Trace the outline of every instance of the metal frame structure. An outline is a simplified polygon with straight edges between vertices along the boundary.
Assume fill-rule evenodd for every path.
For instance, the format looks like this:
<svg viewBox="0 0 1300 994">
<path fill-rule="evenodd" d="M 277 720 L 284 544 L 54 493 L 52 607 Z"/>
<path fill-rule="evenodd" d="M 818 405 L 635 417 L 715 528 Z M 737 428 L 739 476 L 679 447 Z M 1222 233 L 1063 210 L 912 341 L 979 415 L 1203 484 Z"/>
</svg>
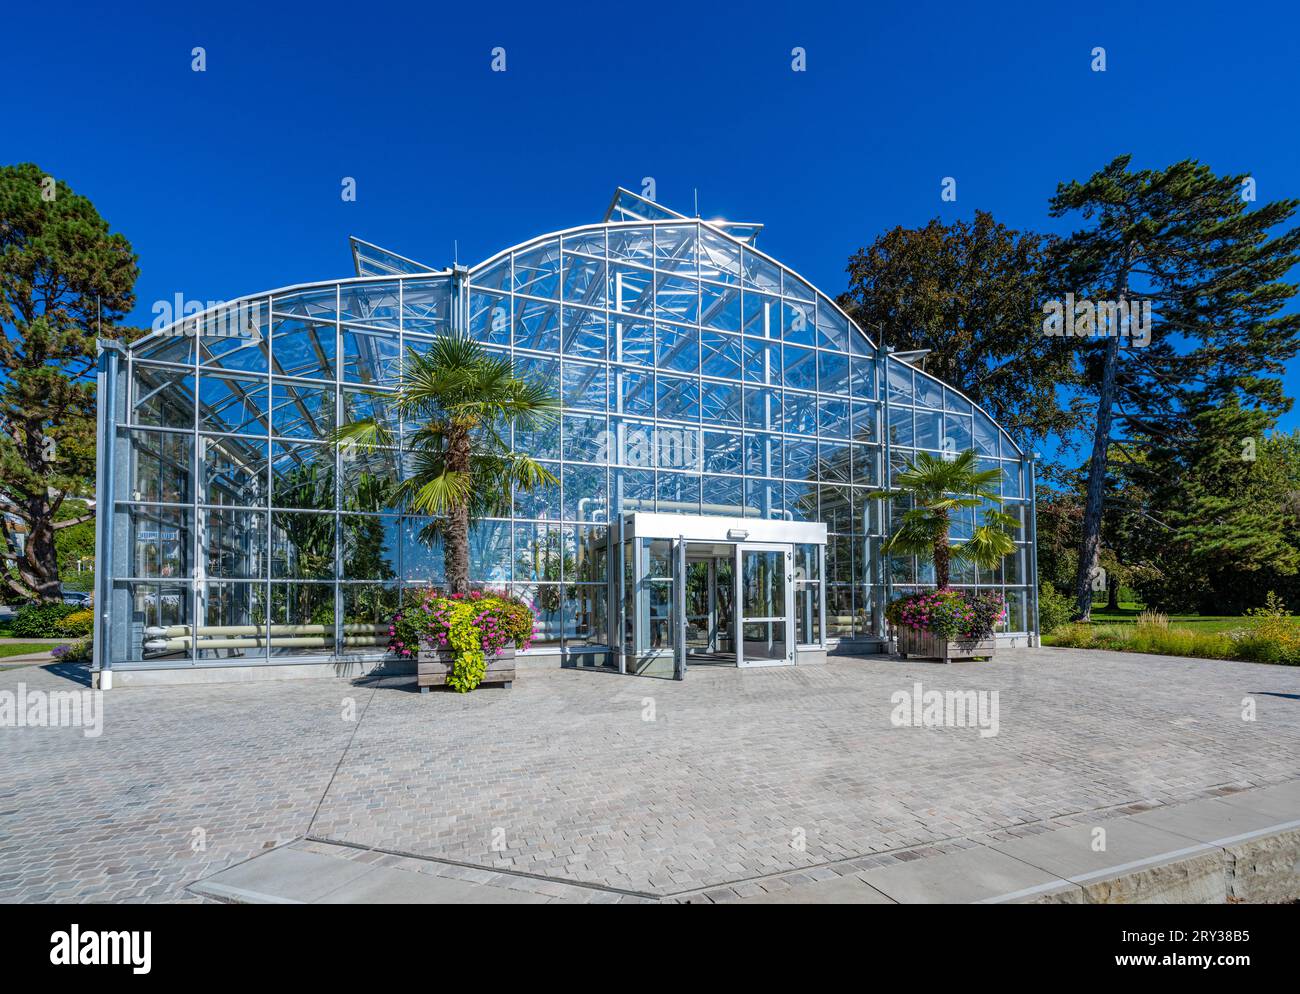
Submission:
<svg viewBox="0 0 1300 994">
<path fill-rule="evenodd" d="M 1006 588 L 1013 611 L 1007 634 L 1031 632 L 1033 464 L 1003 430 L 957 391 L 878 346 L 831 298 L 753 246 L 759 225 L 687 218 L 620 188 L 604 221 L 529 239 L 473 266 L 436 270 L 355 238 L 352 245 L 359 276 L 262 292 L 182 319 L 122 349 L 101 352 L 97 606 L 101 614 L 99 668 L 238 666 L 383 658 L 382 630 L 405 589 L 441 583 L 441 550 L 419 540 L 427 522 L 371 500 L 366 480 L 402 475 L 406 429 L 386 400 L 407 353 L 448 332 L 466 333 L 514 362 L 518 374 L 557 384 L 564 414 L 553 432 L 515 433 L 514 444 L 551 464 L 560 486 L 514 497 L 512 515 L 475 525 L 471 578 L 487 586 L 506 587 L 534 602 L 542 621 L 534 652 L 602 654 L 614 666 L 627 625 L 623 517 L 632 512 L 729 517 L 776 527 L 822 521 L 820 630 L 826 643 L 881 637 L 888 598 L 933 582 L 924 564 L 878 552 L 893 517 L 889 502 L 875 512 L 867 500 L 914 451 L 974 447 L 984 463 L 1004 469 L 1004 495 L 1027 525 L 1017 552 L 995 574 L 958 573 L 954 585 Z M 372 414 L 387 421 L 400 442 L 389 452 L 359 457 L 328 443 L 339 424 Z M 145 649 L 150 637 L 172 647 Z"/>
</svg>

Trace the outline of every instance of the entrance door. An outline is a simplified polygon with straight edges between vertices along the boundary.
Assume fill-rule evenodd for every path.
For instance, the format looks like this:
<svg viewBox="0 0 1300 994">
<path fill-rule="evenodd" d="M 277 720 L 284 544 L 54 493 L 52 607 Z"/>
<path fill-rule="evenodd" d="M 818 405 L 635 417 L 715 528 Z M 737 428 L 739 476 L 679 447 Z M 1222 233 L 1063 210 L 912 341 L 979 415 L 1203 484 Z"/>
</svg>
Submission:
<svg viewBox="0 0 1300 994">
<path fill-rule="evenodd" d="M 735 615 L 738 635 L 736 648 L 737 666 L 764 666 L 793 664 L 794 646 L 791 616 L 793 573 L 792 550 L 787 546 L 741 543 L 736 548 L 736 580 Z"/>
</svg>

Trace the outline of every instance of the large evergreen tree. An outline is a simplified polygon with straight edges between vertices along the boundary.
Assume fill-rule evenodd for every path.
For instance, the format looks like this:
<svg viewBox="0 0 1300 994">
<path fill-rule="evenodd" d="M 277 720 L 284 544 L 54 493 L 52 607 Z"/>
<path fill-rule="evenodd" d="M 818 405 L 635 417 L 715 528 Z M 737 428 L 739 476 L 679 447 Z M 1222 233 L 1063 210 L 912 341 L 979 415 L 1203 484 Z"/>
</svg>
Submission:
<svg viewBox="0 0 1300 994">
<path fill-rule="evenodd" d="M 977 211 L 973 222 L 958 221 L 946 226 L 937 218 L 919 230 L 895 227 L 852 256 L 847 267 L 851 283 L 839 302 L 865 329 L 899 351 L 929 349 L 924 368 L 975 400 L 1015 436 L 1032 445 L 1051 433 L 1064 433 L 1074 426 L 1072 414 L 1059 403 L 1058 387 L 1072 380 L 1075 356 L 1067 341 L 1042 338 L 1042 305 L 1046 296 L 1046 236 L 1009 229 L 986 212 Z"/>
<path fill-rule="evenodd" d="M 1171 449 L 1191 444 L 1195 437 L 1196 414 L 1224 406 L 1235 398 L 1246 408 L 1278 412 L 1290 407 L 1277 378 L 1297 350 L 1300 315 L 1278 313 L 1295 289 L 1284 277 L 1300 258 L 1300 228 L 1269 234 L 1291 218 L 1299 202 L 1286 199 L 1249 208 L 1242 198 L 1244 176 L 1218 176 L 1199 162 L 1184 161 L 1161 170 L 1129 170 L 1130 156 L 1120 156 L 1085 182 L 1062 184 L 1050 204 L 1053 216 L 1080 215 L 1085 225 L 1052 247 L 1054 291 L 1084 299 L 1136 305 L 1150 301 L 1152 311 L 1151 344 L 1141 349 L 1124 337 L 1062 339 L 1084 349 L 1086 384 L 1097 399 L 1076 581 L 1078 616 L 1090 618 L 1092 579 L 1100 563 L 1103 515 L 1108 475 L 1115 459 L 1132 458 L 1135 441 L 1146 438 Z"/>
<path fill-rule="evenodd" d="M 66 498 L 92 493 L 95 467 L 96 337 L 121 335 L 113 325 L 133 307 L 138 264 L 127 238 L 110 230 L 91 202 L 29 163 L 0 168 L 0 415 L 0 505 L 4 511 L 3 550 L 5 592 L 11 597 L 58 599 L 60 590 L 55 531 L 74 526 L 91 515 L 60 516 Z"/>
</svg>

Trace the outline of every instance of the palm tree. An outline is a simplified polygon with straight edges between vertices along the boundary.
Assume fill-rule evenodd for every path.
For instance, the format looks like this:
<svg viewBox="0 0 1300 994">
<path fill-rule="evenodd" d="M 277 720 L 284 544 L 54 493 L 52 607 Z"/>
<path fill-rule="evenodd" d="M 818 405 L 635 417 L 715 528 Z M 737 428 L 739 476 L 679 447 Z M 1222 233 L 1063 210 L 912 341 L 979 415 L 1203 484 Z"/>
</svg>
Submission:
<svg viewBox="0 0 1300 994">
<path fill-rule="evenodd" d="M 893 479 L 894 489 L 872 492 L 868 497 L 883 500 L 904 496 L 912 497 L 913 507 L 903 514 L 898 530 L 884 544 L 884 552 L 929 557 L 934 560 L 937 588 L 944 589 L 950 585 L 950 560 L 969 562 L 987 570 L 996 567 L 1004 556 L 1015 551 L 1015 543 L 1007 530 L 1020 527 L 1020 521 L 997 508 L 986 511 L 983 522 L 966 542 L 956 546 L 949 545 L 950 512 L 960 508 L 973 507 L 990 502 L 1001 507 L 998 485 L 1002 476 L 1002 469 L 978 470 L 976 452 L 968 450 L 951 459 L 921 453 Z"/>
<path fill-rule="evenodd" d="M 455 332 L 439 338 L 423 353 L 410 349 L 398 380 L 396 395 L 386 394 L 407 426 L 406 448 L 410 455 L 410 474 L 394 486 L 393 499 L 402 510 L 435 516 L 435 522 L 420 535 L 424 541 L 442 536 L 449 593 L 469 593 L 469 535 L 471 519 L 508 512 L 511 493 L 558 482 L 551 472 L 531 457 L 514 451 L 509 441 L 510 424 L 527 429 L 544 427 L 559 418 L 560 402 L 547 385 L 515 377 L 511 360 L 489 353 L 481 343 Z M 391 431 L 373 417 L 347 425 L 336 433 L 338 444 L 366 449 L 395 444 Z"/>
</svg>

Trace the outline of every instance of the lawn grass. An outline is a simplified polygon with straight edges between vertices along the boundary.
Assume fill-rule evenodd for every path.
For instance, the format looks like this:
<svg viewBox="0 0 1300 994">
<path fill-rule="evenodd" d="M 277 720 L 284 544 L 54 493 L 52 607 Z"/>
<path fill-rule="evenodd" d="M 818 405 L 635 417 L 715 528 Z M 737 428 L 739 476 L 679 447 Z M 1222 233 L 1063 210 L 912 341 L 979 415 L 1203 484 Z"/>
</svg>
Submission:
<svg viewBox="0 0 1300 994">
<path fill-rule="evenodd" d="M 49 651 L 57 646 L 54 644 L 41 642 L 35 643 L 18 643 L 0 644 L 0 658 L 32 654 Z"/>
<path fill-rule="evenodd" d="M 1235 629 L 1252 627 L 1255 619 L 1243 616 L 1168 615 L 1170 627 L 1184 628 L 1200 632 L 1227 632 Z M 1118 610 L 1114 611 L 1094 607 L 1090 616 L 1094 624 L 1136 624 L 1138 618 L 1144 609 L 1138 606 L 1122 606 Z"/>
</svg>

